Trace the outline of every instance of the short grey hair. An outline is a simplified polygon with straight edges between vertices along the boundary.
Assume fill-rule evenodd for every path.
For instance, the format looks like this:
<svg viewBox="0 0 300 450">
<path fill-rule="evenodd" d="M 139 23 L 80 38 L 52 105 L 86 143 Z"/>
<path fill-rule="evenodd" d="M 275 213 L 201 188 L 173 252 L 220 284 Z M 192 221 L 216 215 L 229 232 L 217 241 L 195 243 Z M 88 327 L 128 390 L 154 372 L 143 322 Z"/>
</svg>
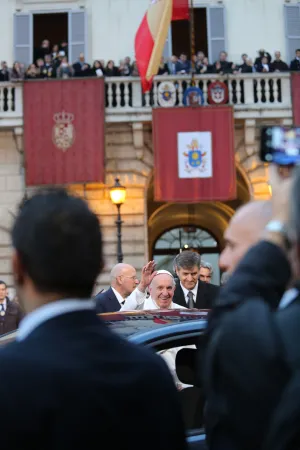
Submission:
<svg viewBox="0 0 300 450">
<path fill-rule="evenodd" d="M 186 269 L 190 269 L 196 266 L 200 269 L 201 261 L 201 257 L 198 253 L 191 251 L 183 251 L 177 255 L 174 260 L 174 268 L 177 269 L 183 268 Z"/>
<path fill-rule="evenodd" d="M 212 265 L 208 262 L 205 261 L 201 261 L 200 267 L 203 268 L 208 269 L 210 271 L 210 275 L 213 275 L 213 269 Z"/>
</svg>

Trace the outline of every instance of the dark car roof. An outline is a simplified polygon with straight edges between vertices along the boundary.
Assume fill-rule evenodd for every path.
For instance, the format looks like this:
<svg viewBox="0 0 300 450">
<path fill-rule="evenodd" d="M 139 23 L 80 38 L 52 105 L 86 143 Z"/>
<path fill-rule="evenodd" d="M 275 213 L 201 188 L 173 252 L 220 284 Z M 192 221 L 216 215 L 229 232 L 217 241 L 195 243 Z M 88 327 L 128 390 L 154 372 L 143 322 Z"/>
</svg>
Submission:
<svg viewBox="0 0 300 450">
<path fill-rule="evenodd" d="M 197 321 L 199 327 L 205 329 L 207 317 L 209 311 L 205 310 L 198 311 L 180 310 L 152 310 L 150 311 L 138 311 L 131 312 L 100 314 L 101 318 L 108 324 L 111 329 L 126 338 L 132 340 L 139 341 L 138 337 L 142 335 L 147 335 L 150 339 L 152 332 L 154 336 L 157 330 L 160 330 L 160 334 L 167 334 L 171 332 L 173 327 L 175 332 L 176 327 L 176 333 L 182 331 L 186 330 L 192 327 L 189 323 Z"/>
<path fill-rule="evenodd" d="M 171 333 L 170 327 L 174 327 L 174 332 L 184 331 L 194 326 L 190 323 L 197 321 L 197 328 L 205 329 L 208 310 L 180 310 L 162 310 L 140 311 L 109 313 L 99 315 L 108 325 L 111 329 L 127 339 L 133 340 L 137 342 L 142 342 L 153 335 L 157 335 L 157 330 L 161 330 L 160 335 Z M 6 344 L 15 340 L 17 334 L 17 330 L 0 336 L 0 346 Z"/>
</svg>

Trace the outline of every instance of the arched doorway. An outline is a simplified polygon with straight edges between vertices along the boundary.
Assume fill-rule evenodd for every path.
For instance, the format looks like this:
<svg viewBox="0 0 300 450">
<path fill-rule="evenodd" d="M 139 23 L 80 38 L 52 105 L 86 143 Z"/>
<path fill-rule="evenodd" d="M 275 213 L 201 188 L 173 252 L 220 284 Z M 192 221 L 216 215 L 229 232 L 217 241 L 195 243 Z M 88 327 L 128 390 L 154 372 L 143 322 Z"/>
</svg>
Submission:
<svg viewBox="0 0 300 450">
<path fill-rule="evenodd" d="M 224 241 L 223 236 L 230 220 L 237 208 L 250 200 L 249 183 L 246 176 L 241 169 L 237 166 L 237 196 L 236 200 L 225 202 L 204 202 L 195 204 L 179 203 L 161 203 L 154 201 L 154 193 L 153 174 L 149 183 L 147 191 L 148 233 L 149 253 L 150 259 L 155 258 L 161 268 L 167 268 L 172 269 L 172 259 L 181 249 L 179 238 L 181 235 L 182 245 L 187 245 L 197 251 L 202 255 L 204 260 L 212 263 L 216 274 L 214 281 L 217 282 L 219 276 L 218 261 L 218 256 L 224 247 Z"/>
<path fill-rule="evenodd" d="M 164 232 L 155 242 L 153 248 L 153 258 L 156 262 L 156 266 L 158 270 L 162 268 L 166 270 L 173 271 L 173 262 L 176 255 L 183 250 L 192 250 L 200 253 L 203 260 L 212 264 L 214 268 L 212 283 L 219 284 L 219 270 L 217 269 L 220 249 L 218 242 L 209 232 L 198 227 L 190 226 L 184 226 L 182 227 L 176 227 Z"/>
</svg>

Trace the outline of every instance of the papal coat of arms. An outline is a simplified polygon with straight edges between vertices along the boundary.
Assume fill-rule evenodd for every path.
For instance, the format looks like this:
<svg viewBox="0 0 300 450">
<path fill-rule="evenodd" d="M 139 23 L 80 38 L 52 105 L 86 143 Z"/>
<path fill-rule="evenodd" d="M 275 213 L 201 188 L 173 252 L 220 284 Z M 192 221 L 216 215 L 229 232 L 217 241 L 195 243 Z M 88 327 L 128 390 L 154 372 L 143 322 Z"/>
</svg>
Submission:
<svg viewBox="0 0 300 450">
<path fill-rule="evenodd" d="M 208 87 L 208 95 L 209 103 L 212 104 L 226 104 L 228 101 L 228 89 L 227 85 L 223 82 L 219 81 L 213 81 Z"/>
<path fill-rule="evenodd" d="M 204 103 L 204 99 L 203 92 L 199 87 L 190 87 L 185 90 L 183 101 L 184 105 L 189 106 L 198 106 L 203 104 Z"/>
<path fill-rule="evenodd" d="M 158 102 L 160 106 L 165 107 L 173 107 L 176 103 L 176 88 L 173 82 L 161 82 L 158 88 Z"/>
<path fill-rule="evenodd" d="M 53 142 L 56 147 L 64 152 L 71 148 L 74 143 L 75 139 L 75 129 L 73 124 L 74 118 L 74 114 L 63 111 L 62 112 L 54 114 L 53 119 L 55 121 L 55 125 L 53 126 L 52 137 Z"/>
<path fill-rule="evenodd" d="M 185 171 L 189 173 L 196 171 L 201 172 L 205 172 L 206 168 L 206 162 L 207 162 L 205 157 L 207 154 L 199 144 L 199 143 L 196 139 L 192 140 L 191 145 L 187 145 L 188 151 L 183 153 L 183 154 L 185 158 Z"/>
</svg>

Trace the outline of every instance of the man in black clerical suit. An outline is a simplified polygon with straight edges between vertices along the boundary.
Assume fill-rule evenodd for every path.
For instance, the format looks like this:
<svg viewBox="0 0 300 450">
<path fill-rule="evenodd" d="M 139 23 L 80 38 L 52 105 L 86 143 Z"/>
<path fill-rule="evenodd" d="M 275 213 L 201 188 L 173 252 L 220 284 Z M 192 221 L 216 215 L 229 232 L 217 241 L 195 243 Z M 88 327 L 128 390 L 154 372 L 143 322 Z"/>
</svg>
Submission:
<svg viewBox="0 0 300 450">
<path fill-rule="evenodd" d="M 178 304 L 187 308 L 208 309 L 212 307 L 214 299 L 217 297 L 219 290 L 219 286 L 203 282 L 199 279 L 200 273 L 201 257 L 198 253 L 191 251 L 184 251 L 177 255 L 174 261 L 174 268 L 178 277 L 175 292 L 173 299 L 174 303 Z"/>
<path fill-rule="evenodd" d="M 12 265 L 18 298 L 27 314 L 20 324 L 16 341 L 0 350 L 0 399 L 6 410 L 1 419 L 1 429 L 6 431 L 1 436 L 1 450 L 22 449 L 72 450 L 93 449 L 103 447 L 139 450 L 168 449 L 183 450 L 185 446 L 185 435 L 177 391 L 167 367 L 161 358 L 145 348 L 136 346 L 114 334 L 96 314 L 94 301 L 90 299 L 95 281 L 103 266 L 102 241 L 98 218 L 83 200 L 72 196 L 61 188 L 37 193 L 23 204 L 13 226 L 12 235 L 13 248 Z"/>
</svg>

